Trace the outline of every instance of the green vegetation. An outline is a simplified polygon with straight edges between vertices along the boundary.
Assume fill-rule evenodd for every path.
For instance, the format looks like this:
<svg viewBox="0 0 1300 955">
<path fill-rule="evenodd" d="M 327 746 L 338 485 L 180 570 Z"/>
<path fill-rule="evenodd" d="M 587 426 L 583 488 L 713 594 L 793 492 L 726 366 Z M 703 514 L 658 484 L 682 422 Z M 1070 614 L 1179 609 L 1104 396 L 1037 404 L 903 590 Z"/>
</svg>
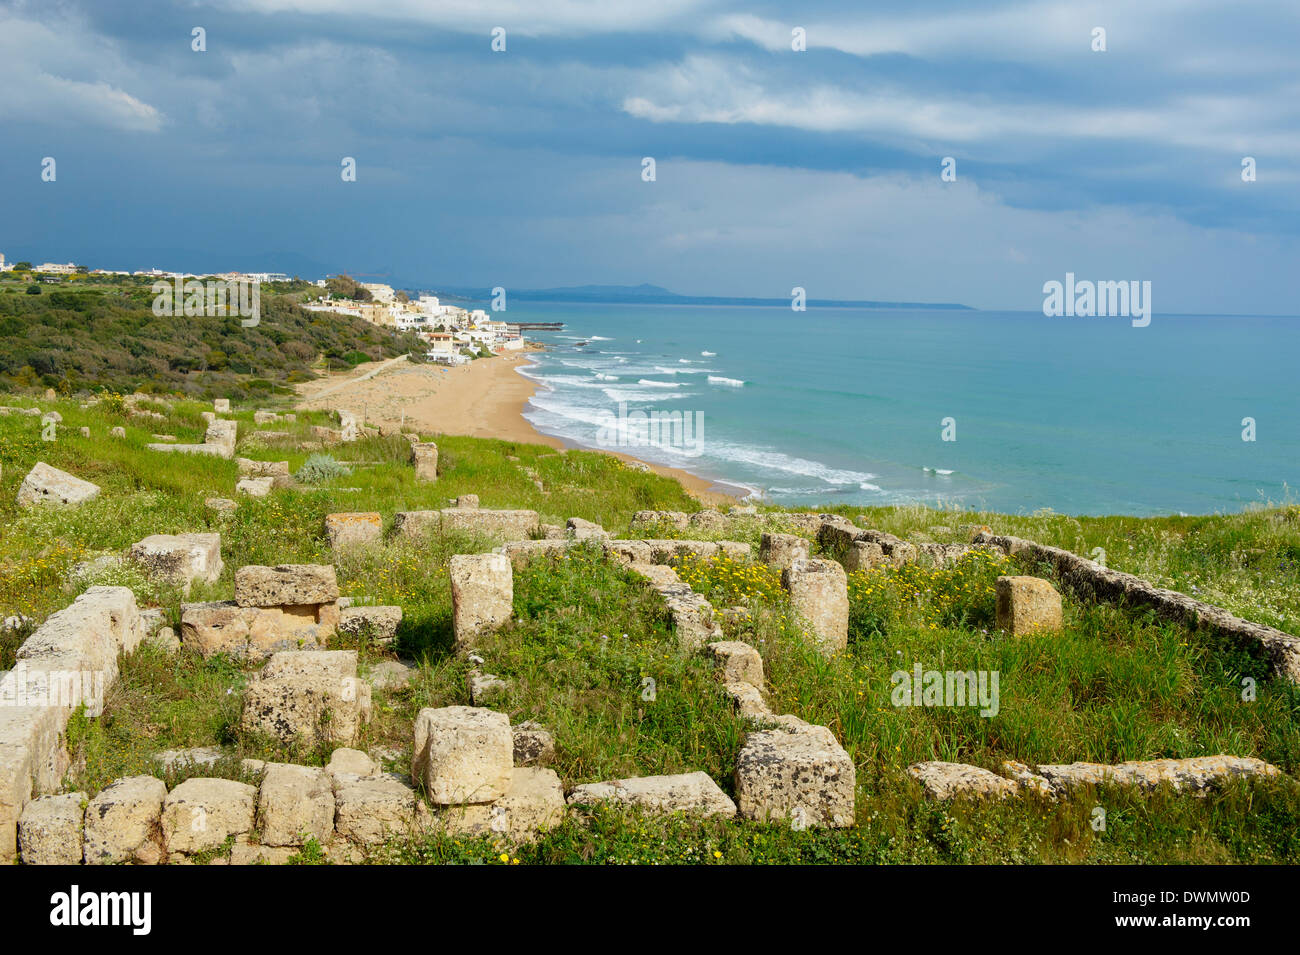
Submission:
<svg viewBox="0 0 1300 955">
<path fill-rule="evenodd" d="M 418 361 L 425 349 L 416 335 L 398 334 L 346 315 L 309 313 L 296 305 L 310 287 L 304 282 L 262 287 L 259 324 L 247 328 L 236 313 L 227 316 L 157 317 L 153 312 L 154 294 L 148 281 L 94 282 L 82 275 L 50 286 L 44 293 L 39 283 L 0 282 L 0 388 L 37 393 L 51 387 L 65 396 L 86 390 L 153 391 L 206 398 L 223 397 L 258 399 L 291 392 L 290 385 L 313 378 L 318 366 L 346 367 L 409 353 Z"/>
<path fill-rule="evenodd" d="M 487 863 L 1143 863 L 1300 862 L 1300 694 L 1244 649 L 1137 612 L 1066 599 L 1064 633 L 1009 637 L 994 624 L 993 582 L 1000 573 L 1046 573 L 992 554 L 972 554 L 952 567 L 888 566 L 850 575 L 850 646 L 829 660 L 814 650 L 769 567 L 723 557 L 679 562 L 679 575 L 720 608 L 744 608 L 726 619 L 727 637 L 749 641 L 763 653 L 771 708 L 829 727 L 852 755 L 858 770 L 857 822 L 844 832 L 645 816 L 608 808 L 568 821 L 531 846 L 438 837 L 390 844 L 374 854 L 375 861 Z M 75 564 L 156 533 L 220 529 L 226 569 L 218 583 L 194 588 L 189 600 L 229 598 L 235 568 L 250 563 L 337 562 L 343 592 L 404 607 L 404 621 L 392 649 L 354 640 L 365 672 L 395 655 L 418 665 L 408 686 L 376 691 L 372 721 L 358 745 L 383 756 L 387 770 L 409 772 L 411 724 L 421 707 L 468 703 L 468 660 L 451 652 L 450 557 L 487 550 L 493 542 L 459 534 L 396 542 L 334 558 L 323 533 L 323 516 L 334 511 L 435 509 L 461 493 L 477 493 L 483 507 L 528 507 L 553 524 L 580 515 L 624 536 L 637 509 L 698 510 L 678 484 L 601 454 L 438 435 L 441 474 L 437 484 L 416 484 L 403 437 L 367 438 L 347 447 L 351 473 L 250 500 L 224 520 L 203 507 L 205 496 L 232 496 L 236 464 L 216 458 L 164 456 L 144 449 L 154 430 L 200 441 L 205 404 L 170 397 L 155 404 L 166 420 L 131 418 L 120 400 L 39 402 L 64 416 L 56 442 L 41 442 L 38 417 L 0 415 L 0 616 L 23 613 L 34 622 L 0 640 L 0 669 L 34 624 L 69 601 L 93 576 L 65 585 Z M 645 583 L 589 547 L 539 559 L 516 572 L 514 619 L 484 647 L 491 671 L 509 682 L 491 704 L 517 722 L 536 719 L 557 738 L 555 768 L 566 784 L 635 775 L 705 770 L 728 791 L 745 726 L 729 707 L 705 656 L 681 651 L 660 599 Z M 1300 632 L 1300 508 L 1280 507 L 1222 516 L 1148 519 L 989 514 L 906 508 L 839 511 L 899 536 L 956 543 L 977 523 L 1088 554 L 1103 547 L 1110 565 L 1204 597 L 1249 618 Z M 231 755 L 203 773 L 238 777 L 245 756 L 323 764 L 328 750 L 295 751 L 239 731 L 240 694 L 251 670 L 229 660 L 143 648 L 126 659 L 100 719 L 75 718 L 69 736 L 79 764 L 70 781 L 92 793 L 117 776 L 160 771 L 152 757 L 163 749 L 220 744 Z M 1068 800 L 941 804 L 926 800 L 904 772 L 912 762 L 942 758 L 996 769 L 1004 758 L 1032 762 L 1115 761 L 1220 754 L 1260 757 L 1280 767 L 1288 778 L 1235 784 L 1204 798 L 1106 788 Z M 998 671 L 999 713 L 985 719 L 976 707 L 934 708 L 893 706 L 891 673 L 923 668 Z M 17 509 L 16 484 L 37 459 L 102 485 L 101 497 L 77 508 Z M 325 416 L 301 411 L 287 442 L 256 438 L 249 406 L 238 408 L 242 456 L 287 461 L 300 474 L 314 456 L 297 446 Z M 761 528 L 790 529 L 773 510 L 714 534 L 757 544 Z M 137 596 L 178 622 L 180 594 L 131 578 Z M 1104 833 L 1089 826 L 1096 805 L 1108 811 Z M 325 862 L 319 847 L 308 846 L 296 862 Z M 1258 681 L 1257 700 L 1240 697 L 1245 677 Z M 114 425 L 126 426 L 126 439 L 107 437 Z"/>
<path fill-rule="evenodd" d="M 351 475 L 351 469 L 328 454 L 312 454 L 294 474 L 294 479 L 303 484 L 323 484 L 340 477 Z"/>
</svg>

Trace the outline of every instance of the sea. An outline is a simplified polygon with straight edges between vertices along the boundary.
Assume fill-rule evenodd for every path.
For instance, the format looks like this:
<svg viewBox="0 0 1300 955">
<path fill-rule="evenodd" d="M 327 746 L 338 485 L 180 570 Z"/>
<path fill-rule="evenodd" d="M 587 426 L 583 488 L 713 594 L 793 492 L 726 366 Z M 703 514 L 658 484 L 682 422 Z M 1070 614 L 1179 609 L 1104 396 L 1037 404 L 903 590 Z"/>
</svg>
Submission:
<svg viewBox="0 0 1300 955">
<path fill-rule="evenodd" d="M 790 506 L 926 504 L 961 509 L 1100 515 L 1207 514 L 1291 502 L 1300 473 L 1300 317 L 1155 314 L 1145 328 L 1125 318 L 1048 318 L 1040 312 L 858 308 L 669 305 L 510 303 L 506 321 L 564 321 L 563 331 L 529 331 L 526 336 L 548 346 L 520 371 L 540 386 L 524 414 L 537 429 L 576 446 L 622 451 L 644 460 L 677 467 L 759 498 Z"/>
</svg>

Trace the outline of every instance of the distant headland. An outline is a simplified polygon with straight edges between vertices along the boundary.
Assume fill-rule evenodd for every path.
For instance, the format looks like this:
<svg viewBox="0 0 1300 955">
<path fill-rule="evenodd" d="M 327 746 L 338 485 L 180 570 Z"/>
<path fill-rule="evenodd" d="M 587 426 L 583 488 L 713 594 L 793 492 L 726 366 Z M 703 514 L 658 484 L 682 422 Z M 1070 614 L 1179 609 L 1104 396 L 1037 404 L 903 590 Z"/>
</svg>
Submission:
<svg viewBox="0 0 1300 955">
<path fill-rule="evenodd" d="M 642 284 L 635 286 L 611 285 L 588 285 L 542 289 L 510 289 L 511 299 L 519 302 L 594 303 L 717 306 L 770 306 L 789 307 L 790 297 L 773 298 L 681 295 L 656 285 Z M 965 304 L 826 299 L 808 298 L 808 306 L 851 308 L 950 310 L 976 310 Z M 487 288 L 438 286 L 437 291 L 444 295 L 475 301 L 491 300 L 492 290 Z"/>
</svg>

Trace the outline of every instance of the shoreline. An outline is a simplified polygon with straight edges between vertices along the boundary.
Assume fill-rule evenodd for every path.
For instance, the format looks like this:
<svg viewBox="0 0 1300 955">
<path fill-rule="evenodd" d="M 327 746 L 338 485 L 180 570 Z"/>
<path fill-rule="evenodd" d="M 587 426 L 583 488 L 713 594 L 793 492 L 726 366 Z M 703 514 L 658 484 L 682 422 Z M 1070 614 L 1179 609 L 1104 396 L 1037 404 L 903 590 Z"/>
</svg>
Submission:
<svg viewBox="0 0 1300 955">
<path fill-rule="evenodd" d="M 711 480 L 685 470 L 642 460 L 624 452 L 590 447 L 538 431 L 523 415 L 539 384 L 518 372 L 532 363 L 528 354 L 542 349 L 536 346 L 520 353 L 479 359 L 456 367 L 399 363 L 374 362 L 360 365 L 346 373 L 331 374 L 297 386 L 298 396 L 294 406 L 306 410 L 327 410 L 345 408 L 360 414 L 369 426 L 407 427 L 423 432 L 496 439 L 521 443 L 546 445 L 562 452 L 577 449 L 609 454 L 624 461 L 640 463 L 658 474 L 678 481 L 690 495 L 710 506 L 736 504 L 750 493 L 750 489 Z"/>
</svg>

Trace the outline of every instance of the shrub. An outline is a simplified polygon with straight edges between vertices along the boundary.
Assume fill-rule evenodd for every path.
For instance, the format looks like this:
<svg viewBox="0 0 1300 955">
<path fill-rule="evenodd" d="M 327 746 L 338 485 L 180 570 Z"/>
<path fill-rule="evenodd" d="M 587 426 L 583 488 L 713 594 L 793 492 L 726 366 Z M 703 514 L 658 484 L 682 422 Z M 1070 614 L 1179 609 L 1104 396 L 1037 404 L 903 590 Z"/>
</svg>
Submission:
<svg viewBox="0 0 1300 955">
<path fill-rule="evenodd" d="M 310 455 L 294 476 L 299 483 L 310 484 L 322 484 L 339 477 L 346 476 L 351 473 L 350 468 L 338 461 L 332 455 L 317 453 Z"/>
</svg>

